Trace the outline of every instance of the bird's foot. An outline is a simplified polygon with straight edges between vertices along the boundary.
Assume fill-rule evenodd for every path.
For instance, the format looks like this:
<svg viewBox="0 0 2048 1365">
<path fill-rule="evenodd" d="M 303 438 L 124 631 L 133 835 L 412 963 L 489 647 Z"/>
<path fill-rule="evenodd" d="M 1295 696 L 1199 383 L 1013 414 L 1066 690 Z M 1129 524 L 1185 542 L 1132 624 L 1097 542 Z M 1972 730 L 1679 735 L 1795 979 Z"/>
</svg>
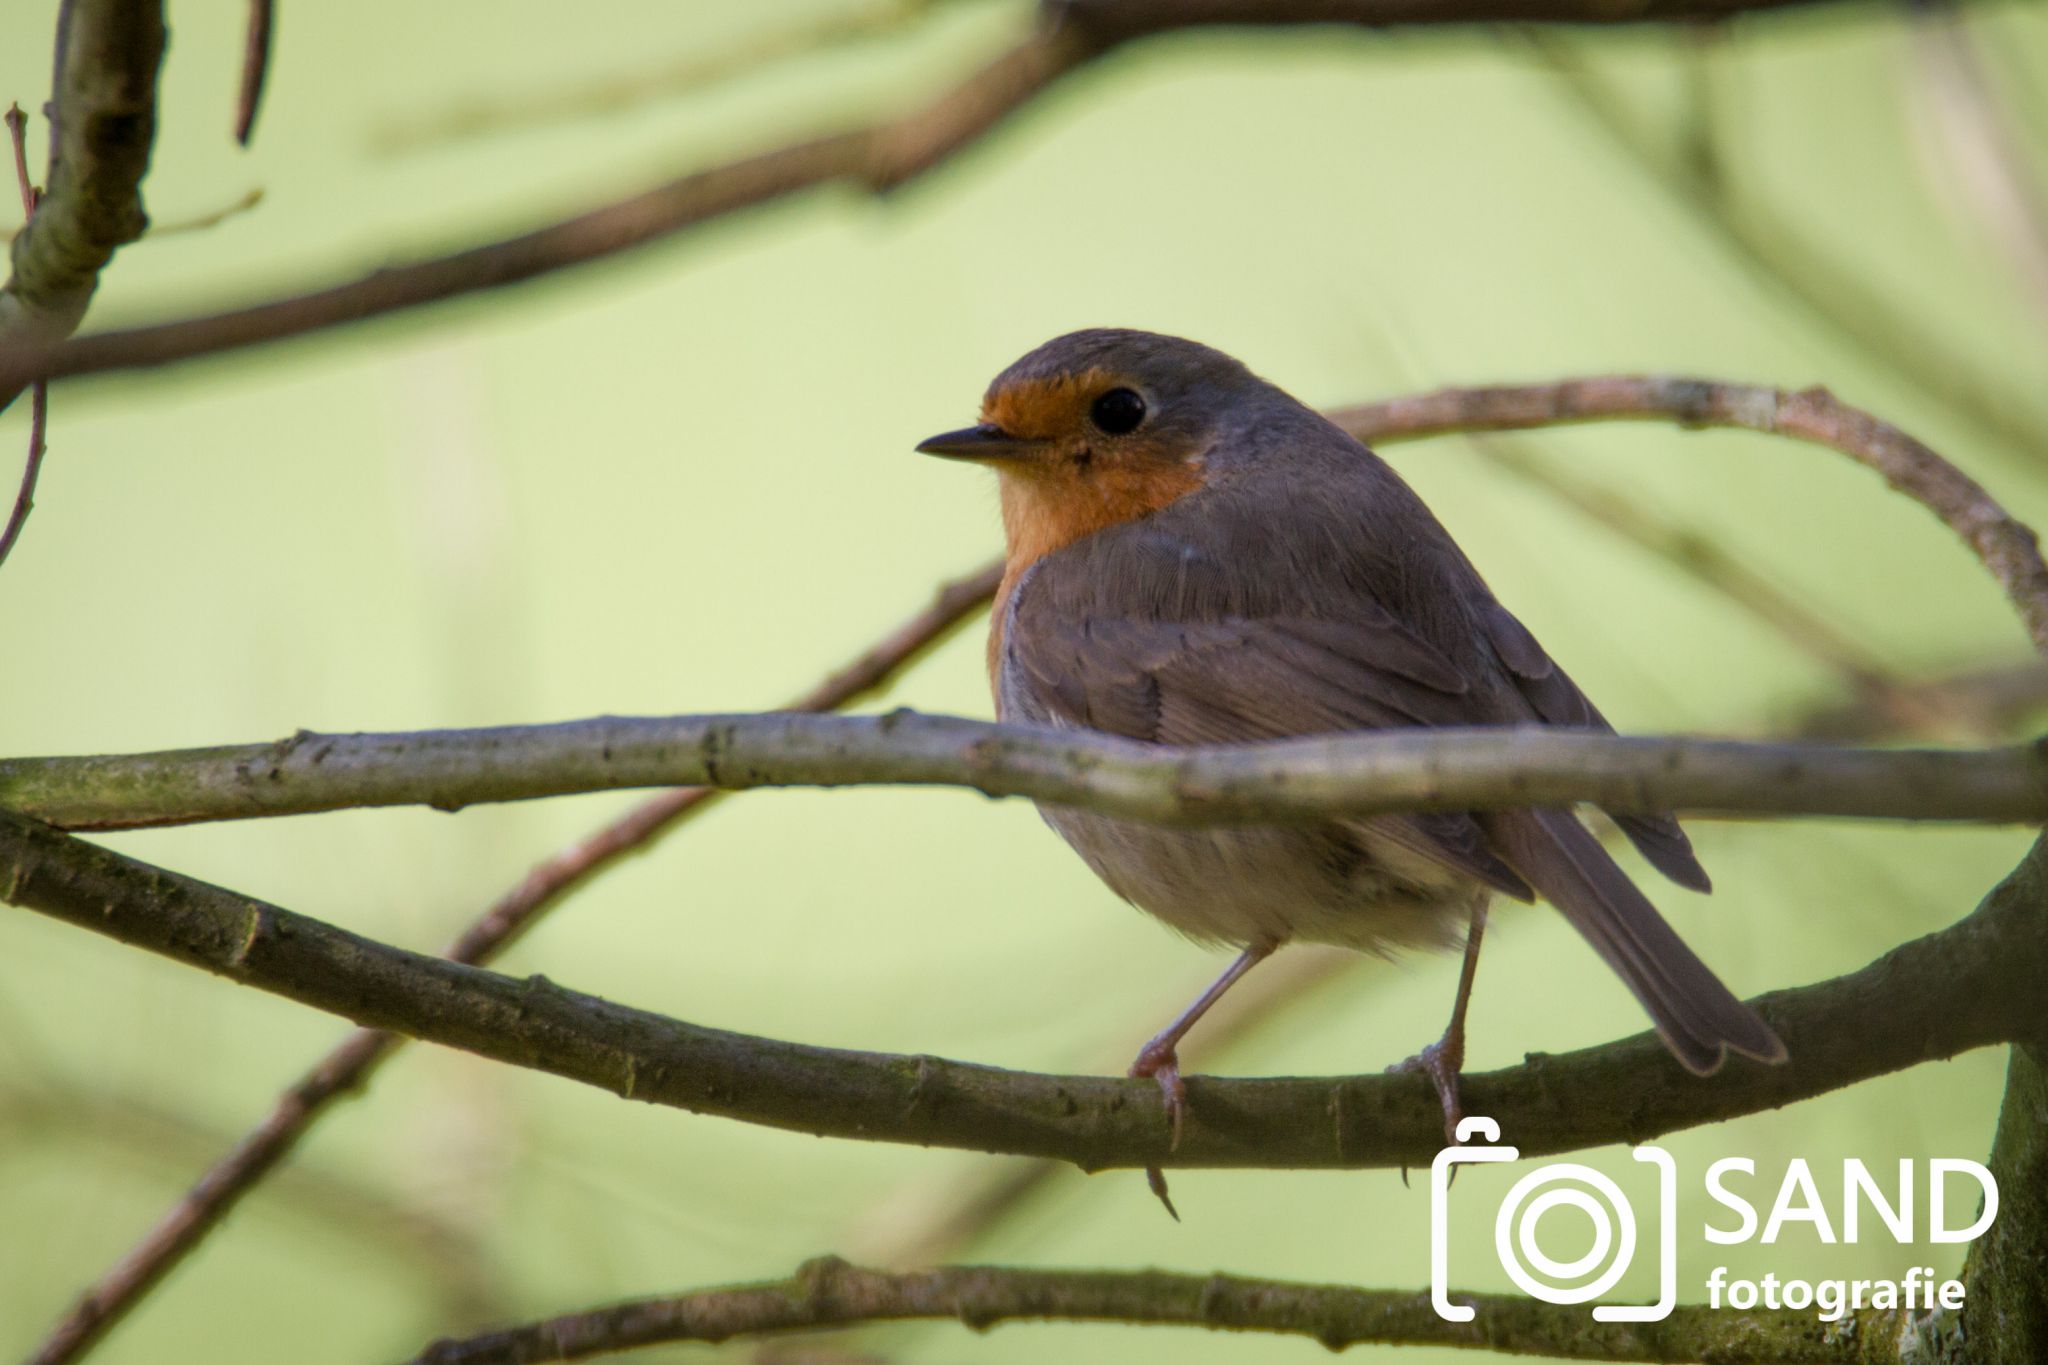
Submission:
<svg viewBox="0 0 2048 1365">
<path fill-rule="evenodd" d="M 1185 1085 L 1180 1074 L 1176 1050 L 1172 1044 L 1155 1040 L 1142 1050 L 1127 1074 L 1133 1078 L 1152 1078 L 1159 1086 L 1169 1125 L 1169 1151 L 1177 1151 L 1181 1141 L 1187 1104 Z M 1149 1165 L 1145 1171 L 1148 1187 L 1175 1220 L 1179 1222 L 1179 1215 L 1170 1197 L 1162 1168 Z"/>
<path fill-rule="evenodd" d="M 1464 1058 L 1463 1037 L 1447 1034 L 1441 1039 L 1425 1047 L 1414 1056 L 1387 1068 L 1389 1074 L 1423 1074 L 1429 1078 L 1441 1104 L 1447 1145 L 1457 1145 L 1457 1128 L 1465 1116 L 1461 1098 L 1460 1075 Z"/>
</svg>

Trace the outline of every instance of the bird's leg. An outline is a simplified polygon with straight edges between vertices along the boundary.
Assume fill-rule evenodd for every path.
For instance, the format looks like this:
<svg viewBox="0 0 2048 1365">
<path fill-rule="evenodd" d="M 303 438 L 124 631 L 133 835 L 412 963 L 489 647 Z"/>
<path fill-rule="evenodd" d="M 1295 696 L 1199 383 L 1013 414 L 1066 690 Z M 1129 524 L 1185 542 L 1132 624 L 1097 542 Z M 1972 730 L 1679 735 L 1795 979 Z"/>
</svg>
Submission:
<svg viewBox="0 0 2048 1365">
<path fill-rule="evenodd" d="M 1169 1025 L 1146 1044 L 1126 1073 L 1133 1078 L 1153 1077 L 1161 1089 L 1170 1127 L 1169 1151 L 1177 1150 L 1181 1140 L 1186 1106 L 1186 1090 L 1180 1074 L 1176 1045 L 1237 980 L 1272 953 L 1278 945 L 1270 941 L 1258 941 L 1248 946 L 1224 973 Z M 1145 1168 L 1149 1187 L 1177 1221 L 1179 1217 L 1168 1195 L 1163 1171 L 1157 1167 Z"/>
<path fill-rule="evenodd" d="M 1457 1145 L 1457 1126 L 1464 1116 L 1458 1080 L 1464 1063 L 1466 1014 L 1473 986 L 1486 917 L 1484 902 L 1474 906 L 1468 926 L 1464 957 L 1451 1019 L 1440 1040 L 1423 1048 L 1418 1054 L 1388 1069 L 1394 1073 L 1420 1072 L 1428 1076 L 1436 1090 L 1442 1106 L 1447 1144 Z"/>
</svg>

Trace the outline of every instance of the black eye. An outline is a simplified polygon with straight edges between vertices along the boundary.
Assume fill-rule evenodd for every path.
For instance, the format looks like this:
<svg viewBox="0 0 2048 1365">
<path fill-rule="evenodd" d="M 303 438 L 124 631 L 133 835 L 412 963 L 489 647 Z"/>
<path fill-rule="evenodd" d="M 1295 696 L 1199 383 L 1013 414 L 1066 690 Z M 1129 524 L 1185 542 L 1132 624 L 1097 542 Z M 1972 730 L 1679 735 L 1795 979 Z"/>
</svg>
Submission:
<svg viewBox="0 0 2048 1365">
<path fill-rule="evenodd" d="M 1126 434 L 1136 429 L 1144 420 L 1147 410 L 1143 398 L 1132 389 L 1119 387 L 1105 392 L 1095 400 L 1090 409 L 1091 421 L 1102 431 L 1111 435 Z"/>
</svg>

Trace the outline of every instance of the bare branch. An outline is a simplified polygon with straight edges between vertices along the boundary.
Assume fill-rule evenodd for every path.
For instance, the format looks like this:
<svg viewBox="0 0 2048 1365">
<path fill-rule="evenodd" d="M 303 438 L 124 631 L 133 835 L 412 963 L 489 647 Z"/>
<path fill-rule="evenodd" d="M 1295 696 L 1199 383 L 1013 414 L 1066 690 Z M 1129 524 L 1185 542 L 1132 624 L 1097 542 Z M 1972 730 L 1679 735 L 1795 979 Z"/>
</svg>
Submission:
<svg viewBox="0 0 2048 1365">
<path fill-rule="evenodd" d="M 313 1066 L 124 1256 L 84 1293 L 39 1347 L 30 1365 L 59 1365 L 79 1358 L 105 1335 L 228 1215 L 255 1186 L 289 1157 L 313 1125 L 338 1102 L 362 1092 L 376 1072 L 408 1039 L 393 1033 L 364 1028 L 352 1034 Z M 706 788 L 688 788 L 657 795 L 534 867 L 452 942 L 443 955 L 455 963 L 482 964 L 494 959 L 573 892 L 628 855 L 645 850 L 721 796 Z M 793 710 L 832 710 L 878 690 L 944 640 L 993 595 L 1000 566 L 990 566 L 942 586 L 928 605 L 790 705 Z"/>
<path fill-rule="evenodd" d="M 1686 1306 L 1655 1324 L 1593 1324 L 1584 1310 L 1503 1294 L 1459 1293 L 1478 1315 L 1470 1323 L 1451 1323 L 1437 1316 L 1425 1293 L 1158 1271 L 1046 1270 L 983 1266 L 890 1273 L 827 1257 L 808 1262 L 790 1279 L 628 1302 L 427 1348 L 410 1365 L 509 1365 L 572 1360 L 663 1343 L 705 1342 L 886 1321 L 948 1319 L 978 1330 L 1013 1321 L 1113 1322 L 1310 1337 L 1332 1351 L 1359 1344 L 1434 1344 L 1579 1360 L 1762 1362 L 1863 1364 L 1878 1359 L 1865 1346 L 1899 1336 L 1900 1314 L 1867 1309 L 1836 1325 L 1790 1310 L 1745 1313 Z"/>
<path fill-rule="evenodd" d="M 45 349 L 69 335 L 83 318 L 103 267 L 119 247 L 140 237 L 147 223 L 139 187 L 148 167 L 155 126 L 156 82 L 165 40 L 161 0 L 73 0 L 61 7 L 51 117 L 51 156 L 47 187 L 36 212 L 12 246 L 12 275 L 0 292 L 0 355 L 14 348 Z M 4 408 L 34 377 L 0 363 L 0 408 Z"/>
<path fill-rule="evenodd" d="M 1049 20 L 1039 31 L 922 109 L 889 123 L 788 146 L 680 178 L 638 195 L 517 236 L 443 256 L 396 265 L 346 284 L 301 293 L 217 314 L 82 338 L 66 344 L 0 344 L 0 395 L 11 394 L 29 381 L 156 366 L 303 335 L 527 280 L 634 249 L 730 214 L 838 181 L 885 191 L 922 175 L 981 138 L 1065 75 L 1123 45 L 1167 33 L 1209 26 L 1291 27 L 1304 25 L 1431 26 L 1511 22 L 1605 25 L 1686 20 L 1825 3 L 1847 6 L 1852 0 L 1649 0 L 1623 7 L 1600 0 L 1141 0 L 1069 0 L 1046 7 Z"/>
<path fill-rule="evenodd" d="M 3 564 L 21 535 L 34 505 L 34 497 L 46 449 L 48 418 L 48 383 L 39 379 L 32 384 L 28 447 L 16 496 L 4 526 L 0 526 L 0 564 Z"/>
<path fill-rule="evenodd" d="M 2035 1365 L 2048 1357 L 2048 1295 L 2043 1292 L 2043 1267 L 2048 1265 L 2048 1121 L 2048 1039 L 2037 1032 L 2033 1040 L 2011 1047 L 2006 1086 L 1989 1165 L 2002 1196 L 1999 1214 L 1983 1238 L 1972 1245 L 1965 1269 L 1964 1330 L 1970 1346 L 1970 1365 Z"/>
<path fill-rule="evenodd" d="M 1090 1170 L 1112 1167 L 1376 1167 L 1425 1165 L 1442 1144 L 1441 1111 L 1428 1079 L 1414 1075 L 1321 1079 L 1190 1079 L 1188 1123 L 1172 1151 L 1157 1087 L 1143 1080 L 1028 1075 L 940 1059 L 807 1047 L 691 1025 L 570 991 L 538 976 L 521 980 L 376 943 L 315 920 L 120 855 L 19 817 L 0 813 L 0 899 L 331 1013 L 642 1100 L 806 1133 L 1057 1158 Z M 1650 1136 L 1783 1105 L 1922 1062 L 2031 1034 L 2040 1028 L 2039 983 L 2048 969 L 2046 860 L 2040 846 L 1972 915 L 1943 932 L 1900 946 L 1858 973 L 1753 1001 L 1792 1054 L 1780 1067 L 1736 1062 L 1704 1080 L 1683 1070 L 1652 1033 L 1463 1080 L 1466 1109 L 1495 1116 L 1525 1154 L 1540 1155 Z"/>
<path fill-rule="evenodd" d="M 1720 815 L 1792 815 L 2024 824 L 2048 822 L 2048 756 L 2032 745 L 1978 750 L 1863 750 L 1813 744 L 1625 736 L 1544 727 L 1404 729 L 1309 737 L 1249 745 L 1174 748 L 1098 734 L 897 711 L 884 716 L 746 715 L 595 719 L 542 725 L 384 734 L 327 735 L 305 732 L 275 743 L 128 755 L 0 760 L 0 806 L 67 830 L 121 829 L 399 805 L 428 805 L 438 809 L 621 789 L 694 785 L 725 789 L 886 785 L 954 786 L 1170 825 L 1267 824 L 1419 811 L 1470 811 L 1588 803 L 1615 813 L 1687 812 Z"/>
<path fill-rule="evenodd" d="M 1598 420 L 1667 417 L 1689 426 L 1727 426 L 1775 434 L 1830 447 L 1878 473 L 1891 487 L 1921 502 L 1959 536 L 2003 587 L 2037 648 L 2048 654 L 2048 565 L 2043 564 L 2034 532 L 2007 513 L 1981 486 L 1917 439 L 1815 387 L 1798 392 L 1674 376 L 1605 376 L 1528 385 L 1446 389 L 1333 412 L 1330 417 L 1364 439 L 1396 430 L 1405 438 L 1443 433 L 1512 430 Z"/>
<path fill-rule="evenodd" d="M 245 148 L 250 144 L 266 83 L 273 41 L 274 19 L 274 0 L 248 0 L 248 16 L 246 26 L 243 64 L 238 92 L 234 134 L 236 141 Z"/>
</svg>

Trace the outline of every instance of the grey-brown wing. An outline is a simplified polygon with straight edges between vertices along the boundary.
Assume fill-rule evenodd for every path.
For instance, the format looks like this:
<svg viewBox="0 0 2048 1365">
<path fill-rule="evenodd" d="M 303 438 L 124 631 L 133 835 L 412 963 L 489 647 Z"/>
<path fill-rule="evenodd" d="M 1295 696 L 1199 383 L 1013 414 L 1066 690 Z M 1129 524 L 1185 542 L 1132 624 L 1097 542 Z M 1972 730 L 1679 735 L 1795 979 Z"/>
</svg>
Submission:
<svg viewBox="0 0 2048 1365">
<path fill-rule="evenodd" d="M 1339 619 L 1292 616 L 1151 621 L 1051 610 L 1057 584 L 1027 584 L 1009 628 L 1005 652 L 1037 707 L 1057 721 L 1151 742 L 1175 745 L 1231 744 L 1313 734 L 1470 721 L 1469 683 L 1448 659 L 1371 602 L 1356 603 Z M 1467 814 L 1446 811 L 1376 820 L 1374 827 L 1398 842 L 1520 899 L 1534 899 L 1530 885 L 1490 850 L 1481 827 Z"/>
</svg>

